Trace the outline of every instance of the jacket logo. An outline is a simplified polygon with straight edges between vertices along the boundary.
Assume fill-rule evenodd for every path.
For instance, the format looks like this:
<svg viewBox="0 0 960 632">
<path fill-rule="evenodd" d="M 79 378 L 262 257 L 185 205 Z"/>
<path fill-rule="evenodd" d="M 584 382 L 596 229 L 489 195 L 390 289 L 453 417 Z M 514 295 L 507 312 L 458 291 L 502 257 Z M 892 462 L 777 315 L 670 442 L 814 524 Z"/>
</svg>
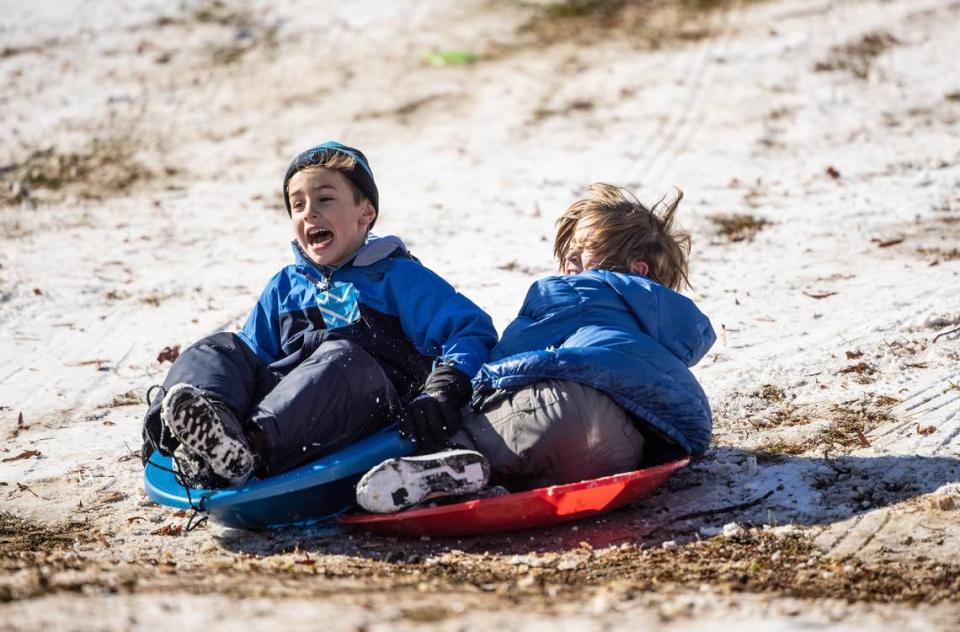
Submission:
<svg viewBox="0 0 960 632">
<path fill-rule="evenodd" d="M 341 283 L 335 282 L 327 291 L 318 291 L 316 301 L 324 321 L 328 329 L 333 329 L 353 324 L 360 319 L 359 298 L 357 290 L 352 283 Z"/>
</svg>

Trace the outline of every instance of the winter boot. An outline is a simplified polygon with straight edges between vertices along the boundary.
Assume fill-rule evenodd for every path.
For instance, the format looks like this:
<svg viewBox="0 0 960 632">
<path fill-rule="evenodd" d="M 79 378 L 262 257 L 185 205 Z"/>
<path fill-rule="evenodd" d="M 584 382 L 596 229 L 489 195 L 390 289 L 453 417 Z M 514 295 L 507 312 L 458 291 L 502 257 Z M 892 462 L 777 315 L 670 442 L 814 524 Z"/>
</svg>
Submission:
<svg viewBox="0 0 960 632">
<path fill-rule="evenodd" d="M 189 485 L 211 488 L 228 487 L 242 483 L 251 476 L 255 463 L 255 457 L 237 419 L 228 408 L 207 398 L 200 390 L 188 384 L 180 383 L 170 388 L 163 400 L 161 408 L 162 423 L 181 443 L 174 453 L 178 472 Z"/>
</svg>

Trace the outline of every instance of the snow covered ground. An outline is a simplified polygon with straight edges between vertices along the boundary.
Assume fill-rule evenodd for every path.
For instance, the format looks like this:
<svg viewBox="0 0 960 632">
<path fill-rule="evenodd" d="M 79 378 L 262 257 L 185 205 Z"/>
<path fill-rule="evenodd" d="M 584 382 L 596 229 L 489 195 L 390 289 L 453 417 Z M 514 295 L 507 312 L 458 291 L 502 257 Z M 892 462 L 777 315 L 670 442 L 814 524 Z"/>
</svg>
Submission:
<svg viewBox="0 0 960 632">
<path fill-rule="evenodd" d="M 548 2 L 184 2 L 63 0 L 39 3 L 0 1 L 0 437 L 0 508 L 6 525 L 44 525 L 40 539 L 20 542 L 3 531 L 0 628 L 132 629 L 164 623 L 227 629 L 243 620 L 255 629 L 327 621 L 332 629 L 532 627 L 548 619 L 556 629 L 586 630 L 648 623 L 676 630 L 750 628 L 947 628 L 958 619 L 960 552 L 960 88 L 955 52 L 960 3 L 948 0 L 726 2 L 692 17 L 650 0 L 647 12 L 618 12 L 602 27 L 589 18 L 546 19 Z M 145 500 L 137 457 L 144 393 L 166 373 L 161 351 L 242 322 L 265 281 L 289 259 L 289 234 L 280 191 L 283 170 L 296 152 L 329 137 L 363 148 L 370 159 L 382 197 L 378 232 L 401 235 L 418 257 L 491 313 L 500 329 L 513 317 L 531 280 L 551 272 L 552 221 L 594 180 L 621 184 L 652 203 L 673 183 L 687 192 L 678 217 L 694 238 L 691 294 L 713 322 L 720 339 L 696 371 L 715 407 L 715 448 L 649 500 L 587 525 L 457 544 L 413 543 L 321 530 L 263 536 L 202 529 L 179 538 L 163 534 L 187 520 Z M 810 573 L 765 574 L 749 565 L 792 556 L 764 527 L 790 527 L 789 542 L 805 542 Z M 511 555 L 537 549 L 554 567 L 583 540 L 593 548 L 591 560 L 554 577 L 538 566 L 510 564 Z M 645 585 L 637 574 L 648 549 L 657 553 L 648 563 L 693 570 Z M 745 587 L 687 555 L 698 552 L 731 568 L 747 558 Z M 461 65 L 449 51 L 468 51 L 475 60 Z"/>
</svg>

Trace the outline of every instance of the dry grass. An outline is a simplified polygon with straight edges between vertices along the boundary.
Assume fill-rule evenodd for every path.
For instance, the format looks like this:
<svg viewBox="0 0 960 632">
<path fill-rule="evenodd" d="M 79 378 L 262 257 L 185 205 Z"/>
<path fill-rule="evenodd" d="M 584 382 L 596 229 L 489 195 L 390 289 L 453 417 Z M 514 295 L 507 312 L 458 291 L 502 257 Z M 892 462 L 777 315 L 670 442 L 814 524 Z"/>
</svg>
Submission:
<svg viewBox="0 0 960 632">
<path fill-rule="evenodd" d="M 931 260 L 930 265 L 937 265 L 941 262 L 950 261 L 954 261 L 960 259 L 960 248 L 956 247 L 951 248 L 929 247 L 919 247 L 915 249 L 915 253 L 922 258 Z"/>
<path fill-rule="evenodd" d="M 838 371 L 838 374 L 852 374 L 856 383 L 865 384 L 873 383 L 876 379 L 874 376 L 879 372 L 874 365 L 864 361 L 861 361 Z"/>
<path fill-rule="evenodd" d="M 765 440 L 758 447 L 758 462 L 775 460 L 781 455 L 789 455 L 796 456 L 801 455 L 810 450 L 812 446 L 812 442 L 806 440 L 794 441 L 781 437 Z"/>
<path fill-rule="evenodd" d="M 388 118 L 394 119 L 402 125 L 408 125 L 417 116 L 423 114 L 433 106 L 449 102 L 455 98 L 450 95 L 444 94 L 432 94 L 407 101 L 393 107 L 381 110 L 373 110 L 359 113 L 354 117 L 358 120 Z"/>
<path fill-rule="evenodd" d="M 251 22 L 249 10 L 244 9 L 240 9 L 235 6 L 230 6 L 221 0 L 207 0 L 195 9 L 192 14 L 192 18 L 196 21 L 202 23 L 209 23 L 238 28 L 243 28 L 249 26 Z"/>
<path fill-rule="evenodd" d="M 770 402 L 778 402 L 784 400 L 786 396 L 785 392 L 782 388 L 772 384 L 764 384 L 760 389 L 750 394 Z"/>
<path fill-rule="evenodd" d="M 827 416 L 829 423 L 814 434 L 794 440 L 778 437 L 761 444 L 760 451 L 768 453 L 777 453 L 797 455 L 827 451 L 833 453 L 847 453 L 856 449 L 871 446 L 866 435 L 877 428 L 895 421 L 888 408 L 897 401 L 892 398 L 882 397 L 872 402 L 856 405 L 836 405 L 831 408 Z M 781 425 L 791 425 L 789 422 Z"/>
<path fill-rule="evenodd" d="M 5 512 L 0 512 L 0 560 L 16 556 L 22 552 L 46 552 L 70 546 L 79 537 L 83 524 L 75 523 L 60 527 L 51 527 L 22 519 L 12 514 Z"/>
<path fill-rule="evenodd" d="M 32 599 L 59 592 L 96 592 L 221 594 L 233 598 L 324 598 L 352 593 L 374 597 L 391 596 L 411 621 L 440 620 L 454 614 L 441 607 L 424 609 L 423 590 L 435 595 L 456 594 L 494 608 L 508 602 L 533 608 L 550 607 L 551 603 L 585 601 L 597 588 L 615 594 L 618 600 L 632 599 L 651 591 L 664 595 L 677 590 L 698 590 L 704 583 L 721 592 L 743 592 L 818 599 L 825 595 L 850 601 L 928 603 L 956 599 L 960 593 L 960 572 L 955 562 L 916 560 L 907 565 L 891 562 L 834 561 L 822 555 L 803 531 L 777 533 L 767 528 L 747 528 L 734 535 L 680 541 L 670 549 L 631 538 L 621 544 L 596 549 L 585 541 L 539 551 L 525 534 L 462 541 L 453 549 L 451 543 L 385 538 L 356 532 L 351 538 L 297 541 L 296 545 L 269 555 L 228 553 L 205 558 L 143 557 L 135 562 L 117 564 L 90 556 L 87 544 L 74 553 L 74 526 L 56 531 L 0 513 L 0 570 L 0 601 Z M 610 515 L 612 521 L 629 518 L 630 511 Z"/>
<path fill-rule="evenodd" d="M 770 224 L 768 220 L 749 214 L 728 214 L 718 213 L 707 217 L 716 227 L 719 235 L 732 242 L 747 241 L 752 240 L 758 232 Z"/>
<path fill-rule="evenodd" d="M 277 27 L 266 23 L 247 3 L 234 3 L 221 0 L 205 0 L 188 13 L 180 15 L 159 17 L 154 25 L 161 28 L 170 26 L 199 25 L 219 31 L 223 39 L 223 43 L 214 44 L 209 48 L 212 64 L 220 66 L 231 65 L 239 62 L 250 52 L 260 47 L 276 48 L 277 42 Z"/>
<path fill-rule="evenodd" d="M 549 108 L 545 107 L 537 108 L 533 113 L 534 120 L 539 121 L 552 117 L 558 116 L 565 117 L 575 112 L 590 112 L 595 108 L 595 104 L 591 101 L 587 99 L 576 99 L 558 108 Z"/>
<path fill-rule="evenodd" d="M 627 36 L 637 45 L 652 48 L 699 40 L 711 34 L 708 22 L 709 13 L 727 9 L 738 4 L 737 0 L 560 0 L 539 7 L 531 18 L 520 29 L 521 33 L 532 34 L 539 43 L 553 43 L 572 40 L 585 42 L 617 33 Z"/>
<path fill-rule="evenodd" d="M 139 406 L 144 404 L 144 397 L 139 391 L 131 390 L 113 397 L 109 403 L 105 404 L 102 408 L 109 408 L 109 409 L 128 406 Z"/>
<path fill-rule="evenodd" d="M 139 145 L 133 134 L 121 135 L 94 138 L 85 148 L 71 152 L 62 152 L 53 147 L 32 151 L 22 162 L 0 167 L 0 203 L 8 205 L 23 203 L 34 204 L 60 201 L 70 194 L 85 199 L 99 200 L 123 194 L 134 185 L 154 178 L 161 174 L 171 176 L 176 174 L 178 170 L 168 167 L 156 172 L 137 158 L 136 153 Z"/>
<path fill-rule="evenodd" d="M 826 58 L 816 63 L 813 70 L 820 72 L 829 71 L 846 71 L 858 78 L 863 79 L 868 77 L 874 60 L 891 47 L 901 43 L 890 33 L 883 31 L 875 31 L 868 33 L 853 41 L 832 48 Z"/>
<path fill-rule="evenodd" d="M 783 428 L 820 422 L 820 429 L 811 428 L 809 432 L 788 437 L 780 436 L 773 437 L 761 443 L 758 449 L 762 453 L 798 455 L 827 451 L 833 453 L 847 453 L 855 449 L 869 446 L 868 434 L 877 428 L 897 421 L 890 411 L 900 400 L 886 395 L 878 395 L 870 399 L 852 404 L 837 404 L 821 409 L 798 407 L 783 397 L 781 388 L 767 384 L 759 391 L 750 394 L 754 398 L 765 392 L 769 395 L 766 399 L 774 404 L 773 408 L 762 413 L 763 427 Z M 871 370 L 854 365 L 841 372 L 854 373 Z"/>
<path fill-rule="evenodd" d="M 273 48 L 277 45 L 275 26 L 267 25 L 246 6 L 237 7 L 218 0 L 208 0 L 194 11 L 192 17 L 197 22 L 219 26 L 230 32 L 230 39 L 228 43 L 214 46 L 211 51 L 213 63 L 217 65 L 230 65 L 240 62 L 250 51 L 263 46 Z"/>
<path fill-rule="evenodd" d="M 895 418 L 884 407 L 868 404 L 862 404 L 858 406 L 850 405 L 835 405 L 831 411 L 831 425 L 819 434 L 816 438 L 819 443 L 825 446 L 839 447 L 846 451 L 860 447 L 867 447 L 870 443 L 864 444 L 866 434 L 883 425 L 895 422 Z"/>
</svg>

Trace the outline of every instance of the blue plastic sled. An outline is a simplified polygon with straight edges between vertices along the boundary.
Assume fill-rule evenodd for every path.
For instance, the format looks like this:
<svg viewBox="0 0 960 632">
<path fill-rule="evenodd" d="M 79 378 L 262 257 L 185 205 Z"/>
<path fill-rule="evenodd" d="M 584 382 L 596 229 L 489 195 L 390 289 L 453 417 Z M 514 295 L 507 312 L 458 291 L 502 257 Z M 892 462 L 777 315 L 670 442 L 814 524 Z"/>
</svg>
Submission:
<svg viewBox="0 0 960 632">
<path fill-rule="evenodd" d="M 355 503 L 355 485 L 364 473 L 385 459 L 408 455 L 413 452 L 413 445 L 392 429 L 378 433 L 344 449 L 288 472 L 262 480 L 254 478 L 239 487 L 216 490 L 190 489 L 188 498 L 187 489 L 180 485 L 171 471 L 172 459 L 154 452 L 144 470 L 145 487 L 149 498 L 157 503 L 179 508 L 198 508 L 209 513 L 212 519 L 229 527 L 248 529 L 259 529 L 308 524 L 337 516 Z"/>
</svg>

